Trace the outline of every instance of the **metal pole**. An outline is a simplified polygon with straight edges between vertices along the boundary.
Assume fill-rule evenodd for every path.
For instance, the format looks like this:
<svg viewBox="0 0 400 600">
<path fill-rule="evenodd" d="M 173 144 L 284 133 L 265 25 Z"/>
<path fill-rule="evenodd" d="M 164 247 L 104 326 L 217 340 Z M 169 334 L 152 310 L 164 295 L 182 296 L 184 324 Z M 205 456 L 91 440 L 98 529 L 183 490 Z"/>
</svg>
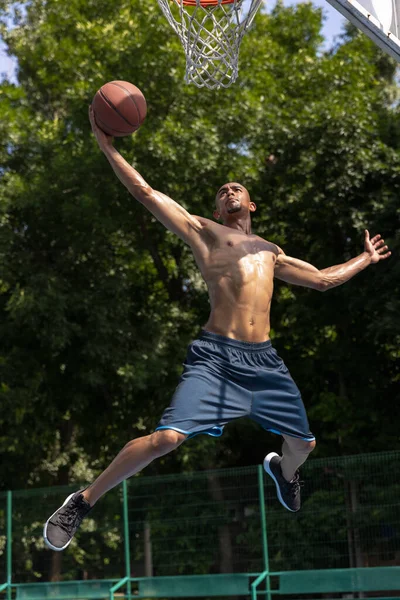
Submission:
<svg viewBox="0 0 400 600">
<path fill-rule="evenodd" d="M 12 582 L 12 492 L 8 490 L 7 495 L 7 558 L 7 585 L 8 583 L 7 592 L 7 600 L 11 600 L 12 590 L 11 586 Z"/>
<path fill-rule="evenodd" d="M 266 580 L 266 596 L 267 600 L 271 600 L 271 590 L 270 583 L 269 562 L 268 547 L 267 536 L 267 531 L 266 514 L 265 507 L 264 484 L 264 471 L 262 465 L 258 465 L 258 483 L 259 493 L 260 511 L 261 519 L 262 539 L 263 555 L 264 569 L 267 573 Z"/>
<path fill-rule="evenodd" d="M 124 480 L 122 484 L 123 488 L 123 510 L 124 532 L 125 561 L 125 569 L 127 581 L 127 590 L 128 600 L 131 600 L 131 574 L 130 551 L 129 526 L 128 507 L 128 499 L 127 480 Z"/>
</svg>

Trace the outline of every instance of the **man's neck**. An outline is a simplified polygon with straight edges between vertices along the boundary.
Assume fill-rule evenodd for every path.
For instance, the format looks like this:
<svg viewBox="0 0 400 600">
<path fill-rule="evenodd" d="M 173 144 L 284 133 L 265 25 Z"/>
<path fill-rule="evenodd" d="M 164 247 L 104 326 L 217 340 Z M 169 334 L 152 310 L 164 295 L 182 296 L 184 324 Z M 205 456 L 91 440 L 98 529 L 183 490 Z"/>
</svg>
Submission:
<svg viewBox="0 0 400 600">
<path fill-rule="evenodd" d="M 246 235 L 250 235 L 252 234 L 251 227 L 251 222 L 250 218 L 246 218 L 248 219 L 240 219 L 233 221 L 227 221 L 223 223 L 223 225 L 232 229 L 240 231 L 246 234 Z"/>
</svg>

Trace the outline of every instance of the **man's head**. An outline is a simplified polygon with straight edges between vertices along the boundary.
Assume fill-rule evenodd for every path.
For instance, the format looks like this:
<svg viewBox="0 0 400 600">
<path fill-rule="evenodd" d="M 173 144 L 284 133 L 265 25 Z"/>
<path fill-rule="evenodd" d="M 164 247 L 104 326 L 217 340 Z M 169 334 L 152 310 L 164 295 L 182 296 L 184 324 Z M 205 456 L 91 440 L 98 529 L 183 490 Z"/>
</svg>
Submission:
<svg viewBox="0 0 400 600">
<path fill-rule="evenodd" d="M 221 219 L 223 223 L 230 222 L 248 217 L 250 213 L 256 211 L 256 205 L 251 200 L 248 190 L 242 185 L 236 182 L 230 182 L 225 184 L 218 190 L 215 201 L 216 203 L 216 209 L 213 214 L 217 220 Z"/>
</svg>

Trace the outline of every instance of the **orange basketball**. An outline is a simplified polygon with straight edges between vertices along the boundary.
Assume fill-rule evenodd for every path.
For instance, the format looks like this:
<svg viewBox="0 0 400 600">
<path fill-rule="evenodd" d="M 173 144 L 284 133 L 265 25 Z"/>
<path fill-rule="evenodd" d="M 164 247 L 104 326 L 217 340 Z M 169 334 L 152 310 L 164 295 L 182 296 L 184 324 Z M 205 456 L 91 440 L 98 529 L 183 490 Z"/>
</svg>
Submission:
<svg viewBox="0 0 400 600">
<path fill-rule="evenodd" d="M 147 106 L 145 98 L 141 91 L 134 85 L 125 81 L 113 81 L 105 84 L 97 91 L 93 99 L 92 103 L 95 119 L 97 124 L 106 134 L 118 137 L 126 136 L 131 134 L 139 128 L 145 119 L 147 111 Z"/>
</svg>

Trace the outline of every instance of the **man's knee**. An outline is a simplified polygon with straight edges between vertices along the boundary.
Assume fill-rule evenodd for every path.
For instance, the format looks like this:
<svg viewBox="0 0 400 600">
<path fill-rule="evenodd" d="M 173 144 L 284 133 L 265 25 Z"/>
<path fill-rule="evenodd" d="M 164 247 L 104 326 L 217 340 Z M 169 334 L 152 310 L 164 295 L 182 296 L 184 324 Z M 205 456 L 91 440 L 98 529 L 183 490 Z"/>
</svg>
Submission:
<svg viewBox="0 0 400 600">
<path fill-rule="evenodd" d="M 292 452 L 296 454 L 303 454 L 307 455 L 311 453 L 315 449 L 316 445 L 316 440 L 310 440 L 310 441 L 292 437 L 285 436 L 285 440 L 289 447 Z"/>
<path fill-rule="evenodd" d="M 164 430 L 159 430 L 154 432 L 150 437 L 151 444 L 155 454 L 161 456 L 177 448 L 187 437 L 187 435 L 176 431 L 171 429 Z"/>
<path fill-rule="evenodd" d="M 316 439 L 309 441 L 302 440 L 305 444 L 305 451 L 308 455 L 309 454 L 315 449 L 316 445 Z"/>
</svg>

